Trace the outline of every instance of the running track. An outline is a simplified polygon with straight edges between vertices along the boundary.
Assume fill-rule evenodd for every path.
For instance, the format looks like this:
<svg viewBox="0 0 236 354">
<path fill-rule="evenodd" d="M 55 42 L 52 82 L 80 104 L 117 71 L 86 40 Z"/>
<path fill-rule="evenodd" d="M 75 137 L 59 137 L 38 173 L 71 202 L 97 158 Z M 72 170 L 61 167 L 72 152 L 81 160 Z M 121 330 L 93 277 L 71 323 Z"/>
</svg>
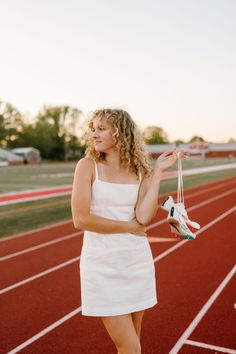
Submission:
<svg viewBox="0 0 236 354">
<path fill-rule="evenodd" d="M 236 273 L 235 259 L 236 199 L 236 178 L 231 178 L 188 190 L 185 195 L 189 216 L 200 223 L 202 227 L 195 241 L 180 240 L 176 242 L 150 242 L 156 269 L 158 297 L 159 305 L 145 311 L 142 328 L 142 342 L 143 354 L 236 353 Z M 0 287 L 1 307 L 0 353 L 65 354 L 115 354 L 116 350 L 99 318 L 82 316 L 80 310 L 81 301 L 80 296 L 79 259 L 82 243 L 82 232 L 74 230 L 72 223 L 67 222 L 1 240 L 1 283 Z M 149 236 L 171 236 L 168 226 L 164 220 L 165 214 L 160 208 L 156 217 L 149 226 Z"/>
</svg>

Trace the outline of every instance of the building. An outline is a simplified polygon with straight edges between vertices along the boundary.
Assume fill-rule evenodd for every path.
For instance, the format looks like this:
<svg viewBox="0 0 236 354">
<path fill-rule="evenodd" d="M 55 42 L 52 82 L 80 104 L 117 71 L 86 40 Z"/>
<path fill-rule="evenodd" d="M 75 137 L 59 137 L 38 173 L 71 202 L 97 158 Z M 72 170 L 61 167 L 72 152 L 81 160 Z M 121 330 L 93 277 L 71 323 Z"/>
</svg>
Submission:
<svg viewBox="0 0 236 354">
<path fill-rule="evenodd" d="M 11 150 L 11 152 L 23 158 L 24 164 L 36 164 L 41 162 L 40 150 L 39 152 L 39 150 L 32 147 L 23 147 L 19 148 L 15 148 Z"/>
<path fill-rule="evenodd" d="M 16 165 L 20 165 L 23 164 L 24 160 L 23 157 L 17 155 L 7 150 L 1 149 L 0 147 L 0 166 Z"/>
<path fill-rule="evenodd" d="M 147 145 L 148 152 L 152 158 L 156 158 L 165 151 L 177 148 L 178 150 L 183 149 L 189 150 L 190 156 L 206 158 L 218 157 L 226 157 L 231 158 L 236 157 L 236 142 L 230 143 L 211 143 L 203 142 L 201 143 L 197 143 L 181 144 L 177 146 L 174 144 L 163 144 L 151 145 Z"/>
</svg>

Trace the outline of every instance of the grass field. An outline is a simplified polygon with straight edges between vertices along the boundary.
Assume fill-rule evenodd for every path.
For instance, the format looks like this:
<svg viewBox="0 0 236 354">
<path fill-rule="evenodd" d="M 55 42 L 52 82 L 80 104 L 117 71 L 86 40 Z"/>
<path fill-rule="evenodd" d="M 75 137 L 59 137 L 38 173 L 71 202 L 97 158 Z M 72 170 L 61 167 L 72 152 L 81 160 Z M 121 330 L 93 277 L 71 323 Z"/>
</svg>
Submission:
<svg viewBox="0 0 236 354">
<path fill-rule="evenodd" d="M 72 163 L 61 163 L 43 164 L 40 166 L 36 165 L 36 166 L 30 165 L 2 167 L 0 169 L 0 193 L 19 191 L 28 190 L 53 186 L 69 185 L 72 184 L 74 170 L 76 165 L 76 161 Z M 236 162 L 236 159 L 229 159 L 209 159 L 205 160 L 199 159 L 188 159 L 183 162 L 183 169 L 187 169 L 197 167 L 216 165 Z M 177 167 L 175 164 L 171 170 L 175 170 Z"/>
<path fill-rule="evenodd" d="M 70 201 L 70 196 L 65 196 L 35 201 L 0 207 L 0 237 L 6 236 L 29 230 L 63 220 L 67 220 L 71 218 Z M 38 188 L 70 184 L 72 184 L 73 174 L 76 163 L 69 163 L 67 164 L 57 164 L 37 166 L 9 167 L 0 169 L 0 182 L 1 188 L 0 193 L 4 192 L 34 189 Z M 188 188 L 224 178 L 236 176 L 236 168 L 228 170 L 186 177 L 184 179 L 184 188 Z M 209 160 L 188 160 L 184 162 L 184 168 L 190 168 L 213 165 L 217 165 L 223 163 L 235 162 L 236 159 L 229 160 L 227 159 L 213 159 Z M 160 194 L 173 192 L 177 190 L 177 179 L 162 181 L 160 190 Z"/>
</svg>

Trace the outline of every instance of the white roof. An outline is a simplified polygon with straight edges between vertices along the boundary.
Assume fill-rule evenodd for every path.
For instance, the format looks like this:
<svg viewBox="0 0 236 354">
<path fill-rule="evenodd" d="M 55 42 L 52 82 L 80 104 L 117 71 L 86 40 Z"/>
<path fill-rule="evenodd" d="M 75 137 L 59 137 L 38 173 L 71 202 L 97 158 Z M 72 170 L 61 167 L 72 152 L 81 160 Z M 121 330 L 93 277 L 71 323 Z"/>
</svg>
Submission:
<svg viewBox="0 0 236 354">
<path fill-rule="evenodd" d="M 176 146 L 175 142 L 174 144 L 147 144 L 147 149 L 149 153 L 155 153 L 164 152 L 168 150 L 174 149 Z"/>
<path fill-rule="evenodd" d="M 11 150 L 13 153 L 23 153 L 23 154 L 27 153 L 31 151 L 40 151 L 32 147 L 22 147 L 20 148 L 15 148 Z"/>
<path fill-rule="evenodd" d="M 15 161 L 23 161 L 23 158 L 17 155 L 16 155 L 11 152 L 0 148 L 0 160 Z"/>
<path fill-rule="evenodd" d="M 177 146 L 177 150 L 182 149 L 186 149 L 190 151 L 192 153 L 200 152 L 219 151 L 236 151 L 236 142 L 230 143 L 207 143 L 203 142 L 205 143 L 187 143 L 181 144 Z M 161 153 L 170 149 L 176 148 L 176 144 L 154 144 L 152 145 L 147 145 L 148 152 L 153 153 Z"/>
</svg>

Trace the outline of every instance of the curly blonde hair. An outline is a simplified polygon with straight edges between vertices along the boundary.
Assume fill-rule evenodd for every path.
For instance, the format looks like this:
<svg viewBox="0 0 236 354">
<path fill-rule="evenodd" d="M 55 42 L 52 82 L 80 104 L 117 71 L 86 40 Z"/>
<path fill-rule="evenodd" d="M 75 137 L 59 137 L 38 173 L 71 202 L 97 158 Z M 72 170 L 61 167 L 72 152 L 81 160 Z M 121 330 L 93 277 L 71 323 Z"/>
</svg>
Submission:
<svg viewBox="0 0 236 354">
<path fill-rule="evenodd" d="M 91 130 L 93 127 L 93 121 L 95 117 L 106 119 L 108 123 L 110 123 L 114 130 L 113 136 L 115 139 L 115 145 L 120 153 L 120 157 L 121 165 L 128 168 L 130 172 L 135 173 L 138 177 L 141 173 L 142 176 L 149 176 L 151 172 L 151 168 L 149 160 L 148 155 L 144 141 L 140 131 L 128 112 L 124 110 L 120 109 L 99 109 L 94 112 L 88 122 L 88 128 Z M 100 161 L 105 160 L 105 153 L 97 152 L 94 147 L 93 141 L 89 135 L 88 137 L 87 146 L 86 153 L 85 151 L 86 156 L 94 158 L 96 161 Z"/>
</svg>

